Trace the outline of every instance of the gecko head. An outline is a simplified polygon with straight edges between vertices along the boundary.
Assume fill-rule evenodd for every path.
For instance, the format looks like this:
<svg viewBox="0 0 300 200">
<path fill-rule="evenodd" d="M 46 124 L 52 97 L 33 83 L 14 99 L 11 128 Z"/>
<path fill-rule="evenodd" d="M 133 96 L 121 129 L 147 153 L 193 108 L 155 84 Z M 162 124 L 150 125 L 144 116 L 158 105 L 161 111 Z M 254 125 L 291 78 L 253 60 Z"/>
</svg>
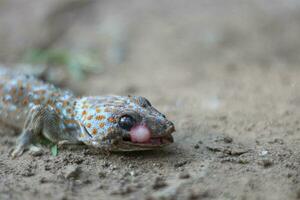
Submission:
<svg viewBox="0 0 300 200">
<path fill-rule="evenodd" d="M 165 146 L 173 142 L 172 134 L 175 130 L 174 124 L 166 118 L 166 116 L 154 108 L 146 98 L 137 96 L 102 96 L 100 97 L 85 97 L 79 100 L 76 106 L 77 113 L 76 116 L 81 125 L 81 134 L 79 135 L 79 139 L 86 144 L 99 148 L 114 151 L 131 151 L 153 149 Z"/>
</svg>

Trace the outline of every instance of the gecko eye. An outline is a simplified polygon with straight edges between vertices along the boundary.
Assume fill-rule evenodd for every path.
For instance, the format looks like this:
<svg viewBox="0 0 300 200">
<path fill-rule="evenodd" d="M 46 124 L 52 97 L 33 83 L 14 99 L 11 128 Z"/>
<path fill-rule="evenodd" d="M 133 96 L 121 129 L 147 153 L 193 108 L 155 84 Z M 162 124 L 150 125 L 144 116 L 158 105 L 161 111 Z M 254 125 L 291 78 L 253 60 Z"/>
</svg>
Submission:
<svg viewBox="0 0 300 200">
<path fill-rule="evenodd" d="M 121 128 L 126 130 L 129 131 L 130 131 L 130 129 L 134 126 L 136 122 L 135 121 L 132 117 L 128 115 L 125 115 L 121 117 L 118 123 Z"/>
</svg>

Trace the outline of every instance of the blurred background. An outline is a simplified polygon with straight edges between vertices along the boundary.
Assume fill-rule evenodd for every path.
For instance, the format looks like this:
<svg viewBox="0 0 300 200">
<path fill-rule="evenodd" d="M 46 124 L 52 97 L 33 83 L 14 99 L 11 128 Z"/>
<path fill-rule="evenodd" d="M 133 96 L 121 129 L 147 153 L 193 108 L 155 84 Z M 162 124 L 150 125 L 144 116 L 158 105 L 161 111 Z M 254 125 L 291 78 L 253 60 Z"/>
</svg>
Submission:
<svg viewBox="0 0 300 200">
<path fill-rule="evenodd" d="M 208 63 L 225 62 L 229 63 L 236 62 L 245 62 L 268 66 L 277 63 L 293 65 L 299 63 L 299 2 L 295 0 L 281 1 L 239 1 L 232 0 L 228 1 L 170 1 L 164 0 L 159 3 L 146 1 L 100 1 L 92 0 L 88 1 L 76 0 L 59 0 L 29 1 L 1 0 L 0 8 L 1 20 L 1 50 L 0 54 L 2 62 L 21 62 L 29 54 L 38 52 L 45 53 L 59 50 L 61 54 L 86 53 L 93 53 L 104 66 L 135 65 L 148 62 L 154 65 L 158 62 L 162 65 L 168 65 L 202 66 Z"/>
<path fill-rule="evenodd" d="M 189 196 L 189 188 L 193 187 L 207 198 L 219 197 L 219 199 L 277 199 L 300 198 L 299 171 L 299 163 L 300 125 L 299 121 L 300 91 L 299 83 L 300 71 L 300 1 L 296 0 L 225 0 L 163 0 L 159 1 L 137 0 L 21 0 L 0 0 L 0 64 L 35 74 L 60 87 L 72 89 L 77 95 L 101 95 L 110 94 L 125 95 L 129 94 L 145 96 L 161 111 L 167 114 L 176 125 L 175 144 L 171 149 L 174 154 L 163 157 L 155 156 L 135 161 L 144 164 L 144 168 L 154 168 L 144 173 L 154 178 L 159 170 L 168 179 L 177 178 L 178 169 L 173 167 L 179 159 L 187 166 L 181 167 L 190 172 L 193 178 L 182 189 L 182 195 Z M 223 145 L 217 137 L 227 136 L 251 149 L 241 161 L 239 157 L 222 160 L 229 157 L 226 153 L 222 154 L 222 149 L 204 148 L 205 144 Z M 138 189 L 131 197 L 143 197 L 151 194 L 153 189 L 145 188 L 146 193 Z M 122 166 L 124 162 L 113 156 L 109 162 Z M 235 143 L 230 143 L 228 148 L 234 151 Z M 54 194 L 61 189 L 49 189 Z M 89 168 L 88 164 L 83 164 L 83 169 Z M 160 164 L 152 167 L 152 161 Z M 96 196 L 100 193 L 89 193 Z"/>
<path fill-rule="evenodd" d="M 250 84 L 246 79 L 258 78 L 255 73 L 268 77 L 268 70 L 281 70 L 285 71 L 297 68 L 300 62 L 300 42 L 299 38 L 300 28 L 300 4 L 297 0 L 279 1 L 241 1 L 237 0 L 223 1 L 219 0 L 209 1 L 192 0 L 187 2 L 183 1 L 166 0 L 158 2 L 142 0 L 131 1 L 63 0 L 24 1 L 10 0 L 0 0 L 0 60 L 2 64 L 22 68 L 31 73 L 42 74 L 43 78 L 60 86 L 68 86 L 79 94 L 106 94 L 110 93 L 125 94 L 130 93 L 158 97 L 167 90 L 171 93 L 180 93 L 175 101 L 180 102 L 186 96 L 194 96 L 199 100 L 199 92 L 208 92 L 213 93 L 211 98 L 206 101 L 215 101 L 221 89 L 220 85 L 224 85 L 224 79 L 237 78 L 233 85 Z M 231 73 L 238 71 L 242 73 L 239 78 Z M 237 95 L 237 89 L 231 91 Z M 85 91 L 88 85 L 90 90 Z M 227 88 L 229 93 L 232 88 Z"/>
<path fill-rule="evenodd" d="M 224 1 L 219 0 L 209 1 L 170 1 L 166 0 L 158 2 L 139 0 L 128 1 L 66 0 L 21 1 L 13 0 L 0 0 L 0 59 L 3 64 L 35 64 L 55 66 L 60 66 L 69 70 L 73 78 L 83 78 L 85 72 L 95 72 L 112 74 L 119 70 L 122 71 L 136 69 L 135 73 L 125 74 L 130 80 L 143 74 L 162 77 L 160 81 L 172 71 L 178 71 L 178 77 L 173 77 L 178 81 L 191 76 L 200 75 L 201 69 L 210 67 L 219 68 L 226 67 L 230 69 L 243 66 L 260 66 L 264 68 L 277 67 L 297 67 L 300 61 L 300 42 L 299 38 L 300 28 L 300 21 L 299 2 L 295 0 L 281 1 L 240 1 L 236 0 Z"/>
</svg>

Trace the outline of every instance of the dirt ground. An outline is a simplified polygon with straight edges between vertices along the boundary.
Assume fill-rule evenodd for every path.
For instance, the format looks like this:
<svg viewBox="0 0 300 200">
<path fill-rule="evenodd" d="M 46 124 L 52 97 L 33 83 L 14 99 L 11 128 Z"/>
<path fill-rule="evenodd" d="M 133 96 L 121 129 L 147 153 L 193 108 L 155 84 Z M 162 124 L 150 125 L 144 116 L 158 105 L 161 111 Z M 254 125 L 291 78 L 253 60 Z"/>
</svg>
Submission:
<svg viewBox="0 0 300 200">
<path fill-rule="evenodd" d="M 13 147 L 18 134 L 7 127 L 1 128 L 0 153 L 0 199 L 75 199 L 192 199 L 239 199 L 243 200 L 286 199 L 300 199 L 300 63 L 300 4 L 296 1 L 225 1 L 168 1 L 164 0 L 156 4 L 151 1 L 92 1 L 91 5 L 82 5 L 76 1 L 44 1 L 20 2 L 19 1 L 0 1 L 0 39 L 3 43 L 0 48 L 0 57 L 4 65 L 11 66 L 23 62 L 21 55 L 30 48 L 60 48 L 84 51 L 91 49 L 100 49 L 101 69 L 96 73 L 87 73 L 86 77 L 79 81 L 70 75 L 69 69 L 62 66 L 50 68 L 50 74 L 56 74 L 45 78 L 60 86 L 71 89 L 80 95 L 129 94 L 146 96 L 157 109 L 163 112 L 175 123 L 176 129 L 174 135 L 175 143 L 163 150 L 105 155 L 82 147 L 72 147 L 59 150 L 59 156 L 53 157 L 47 149 L 42 155 L 30 155 L 26 153 L 18 159 L 10 159 L 9 153 Z M 51 21 L 52 26 L 45 23 L 50 15 L 60 17 Z"/>
</svg>

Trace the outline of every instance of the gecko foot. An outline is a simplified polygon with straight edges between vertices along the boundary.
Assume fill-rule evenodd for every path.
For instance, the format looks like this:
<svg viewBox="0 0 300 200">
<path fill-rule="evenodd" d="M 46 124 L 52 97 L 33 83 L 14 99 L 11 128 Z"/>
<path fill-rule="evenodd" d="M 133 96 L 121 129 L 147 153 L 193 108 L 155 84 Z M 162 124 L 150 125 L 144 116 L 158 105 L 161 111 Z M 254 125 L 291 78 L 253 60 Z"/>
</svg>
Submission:
<svg viewBox="0 0 300 200">
<path fill-rule="evenodd" d="M 10 155 L 13 159 L 18 157 L 21 156 L 24 152 L 25 151 L 25 147 L 23 146 L 17 145 L 15 149 L 14 149 Z"/>
<path fill-rule="evenodd" d="M 11 154 L 11 157 L 14 158 L 21 156 L 25 150 L 30 149 L 30 148 L 32 145 L 34 136 L 32 132 L 33 131 L 25 130 L 19 137 L 17 140 L 15 149 L 13 151 Z"/>
<path fill-rule="evenodd" d="M 24 152 L 24 151 L 28 149 L 29 154 L 33 156 L 35 156 L 42 155 L 43 153 L 43 149 L 40 147 L 34 145 L 30 145 L 29 148 L 25 147 L 21 147 L 20 145 L 18 146 L 14 149 L 10 155 L 13 159 L 21 156 Z"/>
</svg>

